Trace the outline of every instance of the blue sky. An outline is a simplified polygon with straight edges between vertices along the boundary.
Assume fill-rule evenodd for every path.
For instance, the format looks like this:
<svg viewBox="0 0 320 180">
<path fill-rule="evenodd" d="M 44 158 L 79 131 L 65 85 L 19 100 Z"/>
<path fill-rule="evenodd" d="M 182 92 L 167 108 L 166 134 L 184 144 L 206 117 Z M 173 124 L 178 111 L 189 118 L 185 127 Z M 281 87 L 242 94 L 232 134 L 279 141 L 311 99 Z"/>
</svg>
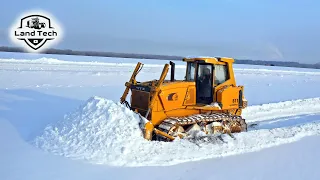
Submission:
<svg viewBox="0 0 320 180">
<path fill-rule="evenodd" d="M 320 62 L 320 53 L 318 49 L 320 42 L 320 1 L 268 0 L 245 0 L 241 1 L 231 0 L 222 0 L 218 1 L 210 0 L 170 0 L 116 0 L 112 1 L 102 0 L 81 1 L 69 0 L 48 0 L 44 1 L 34 0 L 23 1 L 17 0 L 13 1 L 6 1 L 5 5 L 0 7 L 0 45 L 11 45 L 7 38 L 7 29 L 21 12 L 34 8 L 39 8 L 49 12 L 57 18 L 63 27 L 65 36 L 63 40 L 56 48 L 64 48 L 84 50 L 97 50 L 123 52 L 183 55 L 194 55 L 227 56 L 238 58 L 289 61 L 296 61 L 306 63 Z"/>
</svg>

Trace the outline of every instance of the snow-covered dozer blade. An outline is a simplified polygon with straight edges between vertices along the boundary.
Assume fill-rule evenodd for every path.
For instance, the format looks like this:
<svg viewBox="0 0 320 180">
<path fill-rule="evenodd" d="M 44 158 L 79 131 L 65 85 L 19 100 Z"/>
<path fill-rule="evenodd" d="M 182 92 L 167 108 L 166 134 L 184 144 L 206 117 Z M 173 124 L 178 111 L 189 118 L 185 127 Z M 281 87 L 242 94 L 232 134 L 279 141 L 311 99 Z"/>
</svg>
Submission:
<svg viewBox="0 0 320 180">
<path fill-rule="evenodd" d="M 169 69 L 169 64 L 165 64 L 159 80 L 154 80 L 143 82 L 137 82 L 136 77 L 142 68 L 143 64 L 139 62 L 136 67 L 129 81 L 125 83 L 126 88 L 120 100 L 120 102 L 140 115 L 143 126 L 144 138 L 148 140 L 158 140 L 171 141 L 177 138 L 187 138 L 192 137 L 195 133 L 200 132 L 205 135 L 214 134 L 228 134 L 233 137 L 232 133 L 237 133 L 247 131 L 247 125 L 245 121 L 241 116 L 242 109 L 247 106 L 247 101 L 244 97 L 243 90 L 244 86 L 236 86 L 232 65 L 234 60 L 230 58 L 184 58 L 183 61 L 187 62 L 186 73 L 185 79 L 181 80 L 175 80 L 174 76 L 175 70 L 175 64 L 170 60 L 171 70 L 171 76 L 170 80 L 165 80 L 167 74 Z M 130 90 L 131 92 L 130 103 L 125 100 Z"/>
</svg>

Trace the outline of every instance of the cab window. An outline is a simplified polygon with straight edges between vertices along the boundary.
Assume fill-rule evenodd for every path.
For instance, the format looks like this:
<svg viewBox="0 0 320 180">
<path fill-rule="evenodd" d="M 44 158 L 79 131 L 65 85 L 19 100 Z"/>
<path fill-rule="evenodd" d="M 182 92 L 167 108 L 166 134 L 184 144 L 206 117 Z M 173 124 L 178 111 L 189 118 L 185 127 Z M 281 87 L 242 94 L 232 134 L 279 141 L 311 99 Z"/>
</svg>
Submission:
<svg viewBox="0 0 320 180">
<path fill-rule="evenodd" d="M 198 78 L 204 77 L 207 76 L 211 79 L 212 79 L 211 74 L 212 76 L 212 65 L 210 64 L 199 64 Z"/>
<path fill-rule="evenodd" d="M 195 63 L 192 62 L 188 62 L 187 67 L 187 71 L 186 80 L 189 81 L 194 81 L 195 73 L 195 67 L 196 67 Z"/>
<path fill-rule="evenodd" d="M 225 65 L 215 65 L 215 84 L 218 85 L 223 83 L 229 79 L 227 70 L 227 66 Z"/>
</svg>

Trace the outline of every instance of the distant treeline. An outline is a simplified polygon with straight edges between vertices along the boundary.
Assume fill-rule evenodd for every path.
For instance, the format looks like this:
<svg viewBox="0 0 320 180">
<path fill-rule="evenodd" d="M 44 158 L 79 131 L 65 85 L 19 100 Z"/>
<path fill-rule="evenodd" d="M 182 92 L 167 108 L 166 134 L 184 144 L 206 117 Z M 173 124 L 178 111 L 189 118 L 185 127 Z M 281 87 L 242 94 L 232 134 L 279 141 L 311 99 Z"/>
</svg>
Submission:
<svg viewBox="0 0 320 180">
<path fill-rule="evenodd" d="M 66 49 L 48 49 L 45 51 L 41 53 L 44 54 L 50 54 L 67 55 L 88 56 L 110 57 L 126 58 L 143 59 L 148 59 L 169 60 L 180 60 L 184 57 L 182 56 L 160 55 L 146 54 L 126 53 L 108 52 L 86 51 L 78 51 Z M 307 68 L 320 69 L 320 63 L 314 64 L 303 64 L 296 62 L 290 62 L 272 61 L 254 60 L 250 60 L 236 59 L 235 63 L 238 64 L 262 65 L 269 66 L 295 67 L 303 68 Z M 0 46 L 0 52 L 15 52 L 26 53 L 22 48 L 14 47 L 12 47 Z"/>
<path fill-rule="evenodd" d="M 241 60 L 237 59 L 235 63 L 240 64 L 246 64 L 257 65 L 274 66 L 291 67 L 305 68 L 320 69 L 320 63 L 312 64 L 304 64 L 296 62 L 292 62 L 276 61 L 271 61 L 253 60 Z"/>
</svg>

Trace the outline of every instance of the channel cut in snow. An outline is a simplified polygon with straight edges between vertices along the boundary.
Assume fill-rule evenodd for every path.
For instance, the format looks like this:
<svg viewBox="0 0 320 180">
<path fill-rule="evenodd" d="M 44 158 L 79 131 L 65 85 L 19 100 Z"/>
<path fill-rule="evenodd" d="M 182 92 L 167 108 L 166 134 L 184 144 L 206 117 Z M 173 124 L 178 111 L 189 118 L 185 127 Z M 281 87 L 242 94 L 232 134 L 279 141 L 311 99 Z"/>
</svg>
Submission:
<svg viewBox="0 0 320 180">
<path fill-rule="evenodd" d="M 243 110 L 242 117 L 246 118 L 246 122 L 254 122 L 267 120 L 275 118 L 287 117 L 292 116 L 302 115 L 316 113 L 320 113 L 320 98 L 309 98 L 307 99 L 301 99 L 289 101 L 285 101 L 276 103 L 272 103 L 259 105 L 251 106 Z"/>
<path fill-rule="evenodd" d="M 103 164 L 115 166 L 125 166 L 172 165 L 185 162 L 232 155 L 256 151 L 281 144 L 293 142 L 307 136 L 320 134 L 320 124 L 315 122 L 288 127 L 281 128 L 253 130 L 245 133 L 235 134 L 236 140 L 232 139 L 226 135 L 223 137 L 226 143 L 217 141 L 216 143 L 203 141 L 192 142 L 185 140 L 177 140 L 173 142 L 152 142 L 144 140 L 139 125 L 139 116 L 120 104 L 100 97 L 91 97 L 85 104 L 81 106 L 74 112 L 66 115 L 64 119 L 56 124 L 47 126 L 42 135 L 35 138 L 33 142 L 35 146 L 48 152 L 74 159 L 82 160 L 97 164 Z M 306 109 L 320 103 L 318 98 L 309 100 L 305 107 Z M 292 101 L 290 106 L 286 107 L 286 111 L 295 111 L 295 106 L 301 102 Z M 276 103 L 268 108 L 279 108 L 284 105 L 280 103 L 279 107 Z M 258 118 L 259 112 L 254 106 L 252 110 Z M 315 112 L 320 112 L 320 106 L 312 111 Z M 251 107 L 248 108 L 246 113 L 249 113 Z"/>
</svg>

